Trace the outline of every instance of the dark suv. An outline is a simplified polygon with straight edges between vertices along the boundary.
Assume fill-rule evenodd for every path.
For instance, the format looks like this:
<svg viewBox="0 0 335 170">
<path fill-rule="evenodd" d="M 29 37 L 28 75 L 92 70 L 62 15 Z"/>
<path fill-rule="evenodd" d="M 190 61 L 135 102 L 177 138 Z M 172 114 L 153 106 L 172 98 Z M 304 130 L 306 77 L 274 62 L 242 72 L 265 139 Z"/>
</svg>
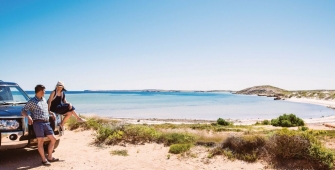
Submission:
<svg viewBox="0 0 335 170">
<path fill-rule="evenodd" d="M 28 125 L 28 119 L 21 115 L 21 111 L 23 107 L 27 102 L 30 98 L 19 86 L 18 84 L 10 82 L 4 82 L 0 80 L 0 150 L 12 149 L 16 149 L 28 147 L 37 147 L 37 140 L 35 135 L 33 129 L 32 125 Z M 49 118 L 51 126 L 53 129 L 57 140 L 55 146 L 56 149 L 59 144 L 60 138 L 63 134 L 58 125 L 61 120 L 61 116 L 57 114 L 56 120 L 53 120 L 52 117 Z M 49 140 L 46 136 L 44 141 L 44 147 L 47 148 Z"/>
</svg>

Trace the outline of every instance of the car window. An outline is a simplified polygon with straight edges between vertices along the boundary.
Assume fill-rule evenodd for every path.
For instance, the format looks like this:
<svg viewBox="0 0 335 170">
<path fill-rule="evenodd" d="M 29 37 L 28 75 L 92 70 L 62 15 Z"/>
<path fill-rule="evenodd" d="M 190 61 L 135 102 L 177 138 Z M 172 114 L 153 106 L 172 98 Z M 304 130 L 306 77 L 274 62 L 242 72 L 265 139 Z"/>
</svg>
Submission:
<svg viewBox="0 0 335 170">
<path fill-rule="evenodd" d="M 29 99 L 27 95 L 19 88 L 16 86 L 0 86 L 0 101 L 9 102 L 27 102 Z"/>
</svg>

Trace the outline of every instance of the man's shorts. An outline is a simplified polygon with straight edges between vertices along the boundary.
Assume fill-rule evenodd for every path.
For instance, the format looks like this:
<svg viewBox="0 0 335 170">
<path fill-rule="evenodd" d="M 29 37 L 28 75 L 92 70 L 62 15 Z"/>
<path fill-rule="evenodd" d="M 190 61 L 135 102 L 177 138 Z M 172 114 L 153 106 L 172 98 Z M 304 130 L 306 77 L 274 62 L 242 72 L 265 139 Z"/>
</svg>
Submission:
<svg viewBox="0 0 335 170">
<path fill-rule="evenodd" d="M 44 138 L 46 134 L 47 135 L 53 135 L 54 133 L 50 125 L 50 122 L 35 122 L 34 120 L 33 125 L 33 127 L 35 134 L 37 138 L 42 138 L 40 137 Z"/>
</svg>

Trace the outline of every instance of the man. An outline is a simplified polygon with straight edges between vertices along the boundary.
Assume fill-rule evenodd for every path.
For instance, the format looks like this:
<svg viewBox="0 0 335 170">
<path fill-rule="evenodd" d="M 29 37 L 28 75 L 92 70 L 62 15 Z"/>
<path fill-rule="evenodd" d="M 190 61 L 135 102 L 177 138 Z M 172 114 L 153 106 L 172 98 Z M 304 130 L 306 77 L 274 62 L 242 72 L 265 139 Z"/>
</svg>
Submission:
<svg viewBox="0 0 335 170">
<path fill-rule="evenodd" d="M 37 85 L 35 88 L 35 97 L 30 99 L 27 103 L 23 108 L 21 112 L 22 116 L 28 117 L 28 121 L 29 125 L 33 124 L 33 128 L 37 138 L 38 144 L 38 150 L 40 155 L 42 159 L 42 164 L 47 166 L 51 165 L 50 162 L 60 161 L 56 158 L 52 158 L 52 154 L 56 140 L 54 133 L 50 125 L 49 119 L 48 106 L 46 101 L 44 97 L 45 93 L 45 87 L 42 85 Z M 50 142 L 48 148 L 48 157 L 45 156 L 44 151 L 43 145 L 44 141 L 44 136 L 46 135 L 50 140 Z M 55 115 L 56 114 L 52 113 L 52 118 L 55 119 Z M 26 114 L 29 110 L 31 114 L 31 115 Z"/>
</svg>

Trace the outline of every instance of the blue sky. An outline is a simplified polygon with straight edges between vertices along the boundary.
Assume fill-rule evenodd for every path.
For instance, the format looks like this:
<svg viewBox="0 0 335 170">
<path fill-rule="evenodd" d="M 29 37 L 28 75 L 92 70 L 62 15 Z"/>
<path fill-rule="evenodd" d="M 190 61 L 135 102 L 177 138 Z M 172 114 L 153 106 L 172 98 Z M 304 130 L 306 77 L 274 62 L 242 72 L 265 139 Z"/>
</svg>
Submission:
<svg viewBox="0 0 335 170">
<path fill-rule="evenodd" d="M 135 89 L 224 90 L 238 90 L 257 85 L 271 85 L 290 90 L 335 89 L 335 1 L 283 0 L 272 1 L 226 0 L 168 0 L 164 1 L 148 0 L 97 1 L 79 0 L 66 1 L 62 0 L 53 1 L 31 0 L 0 0 L 0 51 L 1 65 L 0 80 L 16 82 L 25 90 L 32 90 L 36 84 L 43 84 L 51 91 L 59 79 L 64 82 L 68 90 L 100 89 L 127 90 Z"/>
</svg>

